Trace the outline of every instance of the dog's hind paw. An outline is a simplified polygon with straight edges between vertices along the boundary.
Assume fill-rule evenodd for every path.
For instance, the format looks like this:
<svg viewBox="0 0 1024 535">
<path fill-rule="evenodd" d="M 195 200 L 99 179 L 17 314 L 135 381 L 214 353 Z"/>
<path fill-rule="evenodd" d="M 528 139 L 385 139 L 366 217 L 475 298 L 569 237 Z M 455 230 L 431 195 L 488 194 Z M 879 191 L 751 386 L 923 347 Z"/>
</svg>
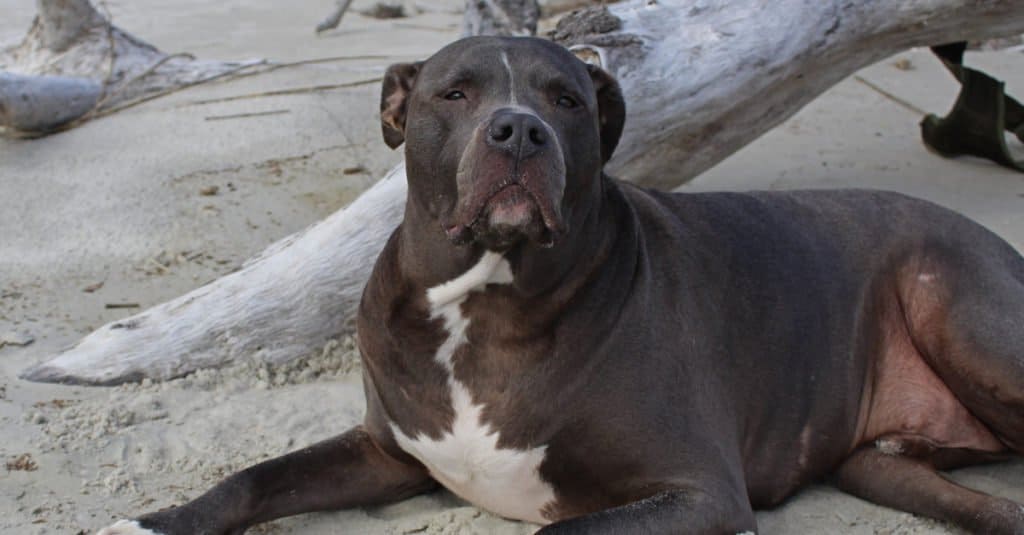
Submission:
<svg viewBox="0 0 1024 535">
<path fill-rule="evenodd" d="M 145 528 L 136 521 L 132 520 L 120 520 L 110 526 L 103 528 L 98 531 L 96 535 L 163 535 L 159 533 Z"/>
</svg>

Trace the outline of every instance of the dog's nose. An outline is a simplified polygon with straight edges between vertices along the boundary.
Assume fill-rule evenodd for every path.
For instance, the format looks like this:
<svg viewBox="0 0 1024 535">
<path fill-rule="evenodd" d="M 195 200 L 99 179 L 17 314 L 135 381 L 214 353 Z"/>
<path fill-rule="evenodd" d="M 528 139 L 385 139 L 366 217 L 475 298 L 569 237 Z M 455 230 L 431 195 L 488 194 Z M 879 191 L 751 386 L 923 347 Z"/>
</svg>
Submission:
<svg viewBox="0 0 1024 535">
<path fill-rule="evenodd" d="M 500 112 L 493 117 L 488 129 L 487 141 L 489 145 L 518 154 L 520 158 L 525 158 L 535 153 L 548 142 L 545 126 L 536 115 L 526 113 L 509 111 L 507 112 Z"/>
</svg>

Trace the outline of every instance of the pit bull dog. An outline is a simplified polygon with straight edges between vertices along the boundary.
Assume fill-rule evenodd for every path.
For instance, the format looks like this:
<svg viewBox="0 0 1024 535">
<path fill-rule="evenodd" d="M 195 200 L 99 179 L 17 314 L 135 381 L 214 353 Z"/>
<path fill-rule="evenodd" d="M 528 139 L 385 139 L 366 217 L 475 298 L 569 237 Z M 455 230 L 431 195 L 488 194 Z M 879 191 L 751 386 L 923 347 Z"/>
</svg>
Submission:
<svg viewBox="0 0 1024 535">
<path fill-rule="evenodd" d="M 367 407 L 365 422 L 342 435 L 236 473 L 191 503 L 107 527 L 100 534 L 240 534 L 254 524 L 297 513 L 376 505 L 404 499 L 440 486 L 495 514 L 540 524 L 542 534 L 731 533 L 757 530 L 753 509 L 776 506 L 807 483 L 830 477 L 839 488 L 879 504 L 945 520 L 983 534 L 1024 534 L 1022 505 L 960 486 L 938 471 L 1024 453 L 1024 260 L 1012 247 L 976 223 L 936 205 L 892 193 L 853 191 L 670 194 L 619 183 L 602 172 L 619 139 L 625 118 L 624 98 L 612 77 L 552 43 L 531 38 L 471 38 L 451 44 L 424 62 L 394 65 L 385 74 L 381 106 L 384 139 L 393 149 L 404 142 L 409 190 L 404 220 L 388 241 L 365 288 L 357 320 Z"/>
</svg>

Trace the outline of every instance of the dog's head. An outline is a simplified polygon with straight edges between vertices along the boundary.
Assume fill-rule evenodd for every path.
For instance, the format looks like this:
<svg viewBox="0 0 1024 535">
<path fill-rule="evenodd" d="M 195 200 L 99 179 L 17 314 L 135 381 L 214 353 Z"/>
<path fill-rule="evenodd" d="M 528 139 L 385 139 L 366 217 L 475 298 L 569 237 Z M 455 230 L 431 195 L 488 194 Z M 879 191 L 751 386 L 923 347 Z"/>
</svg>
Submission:
<svg viewBox="0 0 1024 535">
<path fill-rule="evenodd" d="M 385 76 L 381 101 L 381 119 L 385 142 L 394 149 L 405 142 L 410 201 L 438 221 L 453 244 L 477 243 L 491 250 L 505 250 L 525 240 L 548 247 L 566 232 L 574 204 L 594 188 L 604 163 L 610 158 L 622 131 L 626 108 L 617 82 L 601 69 L 584 63 L 563 47 L 541 39 L 477 37 L 456 41 L 425 61 L 392 65 Z"/>
</svg>

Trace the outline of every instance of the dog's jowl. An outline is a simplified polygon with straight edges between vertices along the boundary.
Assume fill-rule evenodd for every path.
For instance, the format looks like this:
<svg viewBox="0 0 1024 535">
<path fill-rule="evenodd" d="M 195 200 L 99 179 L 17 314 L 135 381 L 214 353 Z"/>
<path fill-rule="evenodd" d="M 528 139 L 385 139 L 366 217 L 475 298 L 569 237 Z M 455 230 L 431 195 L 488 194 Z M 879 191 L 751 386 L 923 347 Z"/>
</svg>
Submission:
<svg viewBox="0 0 1024 535">
<path fill-rule="evenodd" d="M 473 38 L 455 42 L 424 62 L 393 65 L 386 73 L 380 107 L 384 139 L 392 148 L 404 144 L 409 191 L 404 220 L 385 246 L 364 292 L 357 322 L 368 410 L 363 424 L 332 439 L 238 472 L 190 503 L 108 527 L 100 533 L 236 534 L 253 525 L 286 515 L 394 502 L 441 486 L 496 514 L 541 524 L 544 533 L 732 533 L 756 530 L 754 508 L 773 507 L 807 483 L 830 477 L 840 488 L 876 503 L 956 523 L 978 533 L 1024 534 L 1024 507 L 968 489 L 940 475 L 938 470 L 1012 457 L 1024 453 L 1024 259 L 1000 238 L 964 217 L 932 204 L 892 193 L 848 190 L 830 191 L 670 194 L 623 184 L 602 173 L 626 122 L 624 100 L 614 79 L 551 42 L 525 38 Z"/>
</svg>

